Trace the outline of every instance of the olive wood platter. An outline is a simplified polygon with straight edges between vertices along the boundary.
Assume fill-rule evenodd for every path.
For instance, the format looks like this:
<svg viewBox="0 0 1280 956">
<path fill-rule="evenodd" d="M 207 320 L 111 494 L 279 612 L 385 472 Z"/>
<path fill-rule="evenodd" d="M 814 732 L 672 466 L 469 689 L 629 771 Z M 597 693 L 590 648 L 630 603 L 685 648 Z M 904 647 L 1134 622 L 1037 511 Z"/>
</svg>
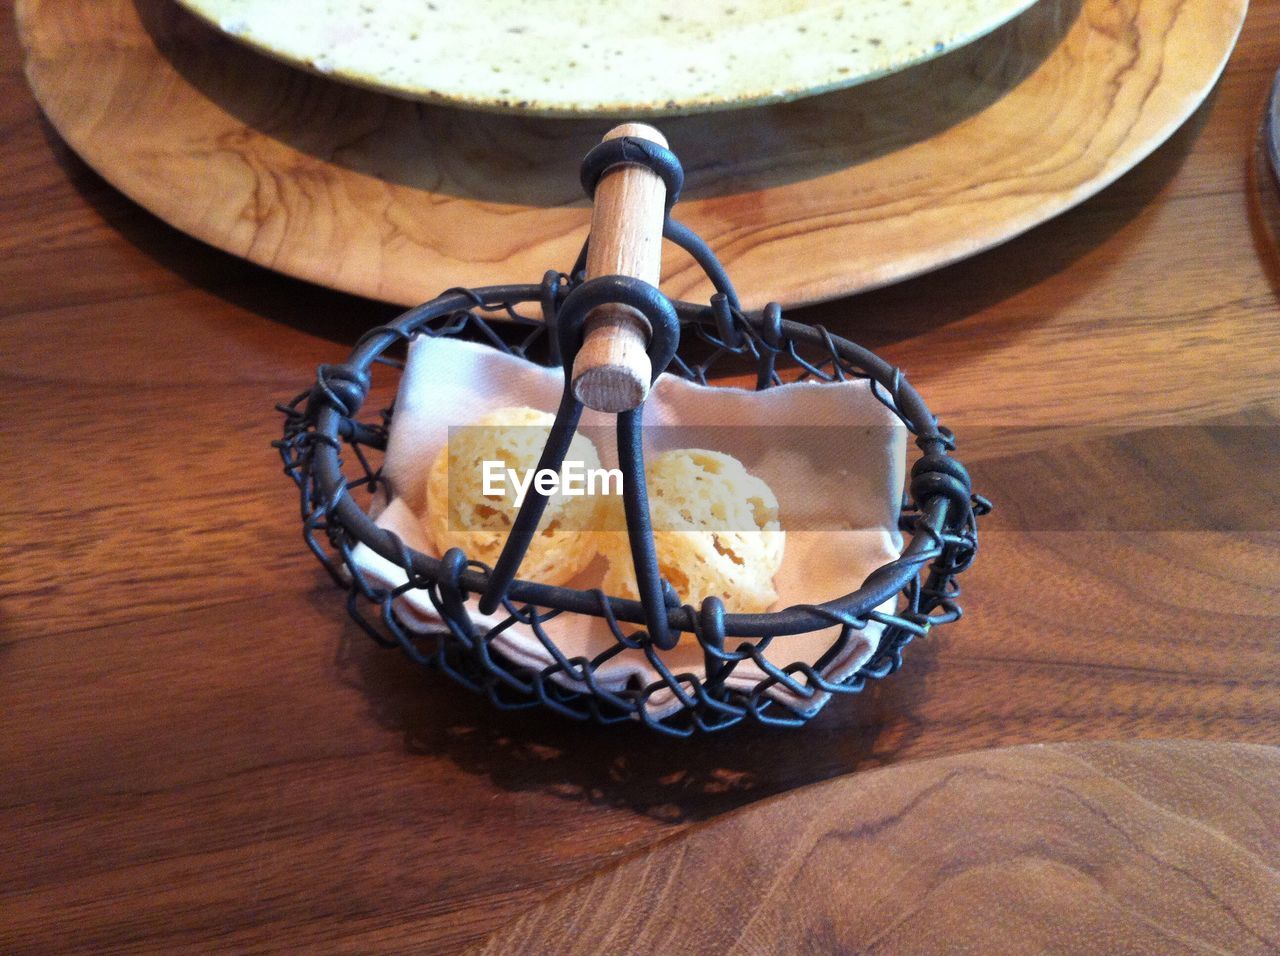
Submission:
<svg viewBox="0 0 1280 956">
<path fill-rule="evenodd" d="M 591 211 L 576 179 L 580 159 L 612 123 L 604 120 L 541 119 L 477 112 L 404 100 L 293 69 L 233 42 L 169 0 L 17 0 L 27 79 L 53 127 L 106 180 L 168 223 L 219 248 L 296 277 L 375 299 L 414 305 L 449 287 L 537 281 L 548 268 L 568 269 L 585 239 Z M 1097 193 L 1161 144 L 1208 95 L 1236 41 L 1248 0 L 1043 0 L 986 37 L 930 62 L 856 87 L 791 103 L 664 120 L 660 127 L 687 168 L 686 189 L 675 213 L 721 255 L 749 308 L 774 300 L 790 306 L 834 298 L 932 270 L 1008 239 Z M 709 291 L 700 271 L 686 256 L 666 256 L 663 287 L 671 295 L 697 299 Z"/>
<path fill-rule="evenodd" d="M 1183 740 L 1041 745 L 974 752 L 840 777 L 726 815 L 602 870 L 539 905 L 472 951 L 488 953 L 837 952 L 880 953 L 1273 953 L 1280 949 L 1280 748 Z"/>
</svg>

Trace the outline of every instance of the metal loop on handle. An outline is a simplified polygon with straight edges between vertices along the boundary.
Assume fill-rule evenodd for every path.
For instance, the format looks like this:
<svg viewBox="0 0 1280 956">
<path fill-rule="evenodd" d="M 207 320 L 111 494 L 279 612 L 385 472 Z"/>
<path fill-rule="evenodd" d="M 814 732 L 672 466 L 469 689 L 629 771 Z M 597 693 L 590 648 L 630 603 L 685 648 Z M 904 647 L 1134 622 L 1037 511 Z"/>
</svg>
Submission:
<svg viewBox="0 0 1280 956">
<path fill-rule="evenodd" d="M 650 326 L 649 342 L 646 350 L 651 362 L 653 381 L 668 367 L 679 345 L 680 329 L 679 318 L 671 301 L 657 288 L 641 280 L 626 276 L 609 275 L 587 280 L 573 289 L 565 299 L 556 318 L 556 331 L 561 359 L 568 377 L 573 369 L 573 360 L 581 346 L 583 326 L 589 313 L 602 305 L 619 304 L 630 306 L 642 315 Z"/>
<path fill-rule="evenodd" d="M 580 180 L 587 197 L 594 199 L 597 185 L 605 172 L 616 165 L 631 164 L 644 166 L 662 178 L 666 187 L 665 205 L 668 212 L 678 200 L 684 181 L 684 172 L 678 157 L 670 150 L 654 142 L 636 137 L 625 136 L 603 141 L 588 152 L 580 167 Z"/>
</svg>

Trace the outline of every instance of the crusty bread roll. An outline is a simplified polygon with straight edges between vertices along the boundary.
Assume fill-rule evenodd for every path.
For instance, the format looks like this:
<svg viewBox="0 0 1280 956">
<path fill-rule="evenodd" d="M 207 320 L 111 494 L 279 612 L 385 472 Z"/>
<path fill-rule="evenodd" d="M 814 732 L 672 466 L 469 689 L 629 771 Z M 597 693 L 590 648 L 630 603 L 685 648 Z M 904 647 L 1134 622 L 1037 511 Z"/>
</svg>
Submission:
<svg viewBox="0 0 1280 956">
<path fill-rule="evenodd" d="M 465 429 L 454 429 L 446 446 L 438 453 L 428 477 L 425 527 L 440 554 L 456 546 L 472 558 L 493 566 L 501 552 L 517 514 L 516 493 L 510 482 L 502 482 L 502 496 L 484 495 L 484 461 L 499 461 L 521 473 L 536 468 L 554 419 L 551 414 L 527 407 L 508 407 L 490 412 Z M 557 494 L 550 497 L 538 528 L 520 567 L 520 578 L 555 585 L 565 584 L 587 566 L 596 555 L 606 499 L 598 495 L 569 496 Z M 595 444 L 580 434 L 573 439 L 565 461 L 581 461 L 587 469 L 601 468 Z"/>
<path fill-rule="evenodd" d="M 763 479 L 748 473 L 740 461 L 727 454 L 701 449 L 681 449 L 664 452 L 651 460 L 646 467 L 647 490 L 660 571 L 684 601 L 697 605 L 707 596 L 720 596 L 729 612 L 756 613 L 767 609 L 779 599 L 772 580 L 782 565 L 786 533 L 780 529 L 778 500 Z M 638 595 L 628 537 L 624 532 L 611 531 L 601 534 L 601 548 L 610 563 L 602 585 L 608 594 L 635 599 Z"/>
</svg>

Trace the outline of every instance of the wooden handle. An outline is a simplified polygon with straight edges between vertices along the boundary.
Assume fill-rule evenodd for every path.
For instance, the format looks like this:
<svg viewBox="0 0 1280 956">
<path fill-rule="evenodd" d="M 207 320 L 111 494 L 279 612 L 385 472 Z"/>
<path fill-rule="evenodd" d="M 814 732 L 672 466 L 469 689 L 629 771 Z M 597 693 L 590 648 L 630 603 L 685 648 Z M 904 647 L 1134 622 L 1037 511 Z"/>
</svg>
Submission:
<svg viewBox="0 0 1280 956">
<path fill-rule="evenodd" d="M 627 275 L 657 286 L 660 278 L 666 191 L 662 178 L 647 167 L 626 163 L 607 170 L 598 183 L 595 196 L 586 269 L 587 279 L 608 275 Z M 573 366 L 573 386 L 576 397 L 589 408 L 614 413 L 634 409 L 646 399 L 653 369 L 646 351 L 650 332 L 649 322 L 631 306 L 604 305 L 590 312 L 584 324 L 584 339 Z M 629 123 L 617 126 L 604 136 L 605 141 L 622 137 L 644 138 L 666 147 L 667 141 L 657 130 L 645 124 Z"/>
</svg>

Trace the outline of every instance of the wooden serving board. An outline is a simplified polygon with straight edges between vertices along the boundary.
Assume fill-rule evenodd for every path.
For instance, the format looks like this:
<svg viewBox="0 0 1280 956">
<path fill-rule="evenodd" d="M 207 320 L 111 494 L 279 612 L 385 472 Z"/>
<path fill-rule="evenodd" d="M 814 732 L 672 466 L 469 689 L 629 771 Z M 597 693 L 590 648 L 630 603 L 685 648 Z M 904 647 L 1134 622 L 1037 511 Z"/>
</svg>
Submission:
<svg viewBox="0 0 1280 956">
<path fill-rule="evenodd" d="M 74 149 L 116 187 L 181 230 L 254 262 L 324 285 L 391 302 L 417 303 L 450 286 L 538 280 L 546 268 L 569 268 L 584 237 L 590 212 L 576 180 L 579 161 L 611 122 L 521 118 L 424 105 L 336 83 L 269 60 L 226 39 L 168 0 L 17 0 L 28 80 L 51 122 Z M 688 169 L 688 186 L 677 213 L 721 254 L 751 308 L 773 298 L 789 306 L 836 297 L 934 269 L 1008 239 L 1095 193 L 1146 156 L 1184 121 L 1214 85 L 1241 27 L 1247 0 L 1045 0 L 984 39 L 921 66 L 852 89 L 781 105 L 663 121 L 662 129 Z M 667 292 L 684 297 L 703 295 L 707 287 L 686 257 L 670 255 L 666 267 Z M 459 69 L 489 67 L 480 51 Z"/>
<path fill-rule="evenodd" d="M 847 952 L 870 953 L 1273 953 L 1280 949 L 1280 748 L 1173 740 L 1169 742 L 1062 744 L 982 751 L 837 778 L 715 820 L 602 871 L 543 903 L 478 947 L 485 953 Z"/>
</svg>

